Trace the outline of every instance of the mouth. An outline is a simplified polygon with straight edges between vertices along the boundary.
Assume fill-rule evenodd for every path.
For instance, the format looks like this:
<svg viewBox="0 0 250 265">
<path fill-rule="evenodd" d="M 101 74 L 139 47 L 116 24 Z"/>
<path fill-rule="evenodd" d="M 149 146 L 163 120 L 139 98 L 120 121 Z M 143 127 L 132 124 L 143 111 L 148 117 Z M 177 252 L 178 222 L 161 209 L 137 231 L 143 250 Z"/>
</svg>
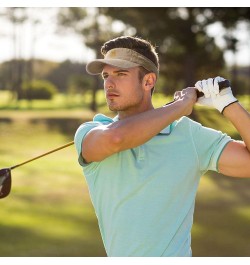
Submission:
<svg viewBox="0 0 250 265">
<path fill-rule="evenodd" d="M 107 99 L 113 99 L 119 97 L 119 95 L 115 93 L 107 93 L 106 96 Z"/>
</svg>

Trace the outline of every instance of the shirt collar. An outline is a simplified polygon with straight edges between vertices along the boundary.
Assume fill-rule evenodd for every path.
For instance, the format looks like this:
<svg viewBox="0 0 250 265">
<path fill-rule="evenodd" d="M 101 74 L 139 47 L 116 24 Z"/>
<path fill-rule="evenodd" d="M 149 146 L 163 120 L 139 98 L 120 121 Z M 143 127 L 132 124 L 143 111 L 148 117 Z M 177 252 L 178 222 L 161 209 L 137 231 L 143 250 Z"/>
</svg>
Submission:
<svg viewBox="0 0 250 265">
<path fill-rule="evenodd" d="M 171 125 L 170 125 L 166 127 L 157 135 L 170 135 L 171 131 Z"/>
</svg>

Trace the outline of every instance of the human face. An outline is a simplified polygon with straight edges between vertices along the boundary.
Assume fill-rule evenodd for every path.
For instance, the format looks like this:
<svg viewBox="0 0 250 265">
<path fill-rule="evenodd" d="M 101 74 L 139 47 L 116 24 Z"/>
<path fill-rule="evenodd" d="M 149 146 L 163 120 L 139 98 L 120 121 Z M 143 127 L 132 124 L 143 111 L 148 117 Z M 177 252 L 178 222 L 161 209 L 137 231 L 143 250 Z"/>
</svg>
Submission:
<svg viewBox="0 0 250 265">
<path fill-rule="evenodd" d="M 144 90 L 142 84 L 139 79 L 139 67 L 124 69 L 113 67 L 114 66 L 105 65 L 102 74 L 104 81 L 104 89 L 107 102 L 109 109 L 113 111 L 124 112 L 134 112 L 143 104 L 144 96 Z"/>
</svg>

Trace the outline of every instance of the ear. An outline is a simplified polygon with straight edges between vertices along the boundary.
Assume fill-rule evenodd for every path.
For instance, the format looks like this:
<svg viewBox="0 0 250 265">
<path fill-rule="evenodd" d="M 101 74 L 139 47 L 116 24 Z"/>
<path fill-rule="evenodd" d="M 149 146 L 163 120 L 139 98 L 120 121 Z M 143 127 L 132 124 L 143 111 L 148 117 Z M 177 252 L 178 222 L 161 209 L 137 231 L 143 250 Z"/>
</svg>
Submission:
<svg viewBox="0 0 250 265">
<path fill-rule="evenodd" d="M 151 73 L 153 72 L 146 74 L 143 78 L 143 85 L 145 90 L 151 91 L 151 90 L 155 85 L 156 81 L 156 77 L 155 73 Z"/>
</svg>

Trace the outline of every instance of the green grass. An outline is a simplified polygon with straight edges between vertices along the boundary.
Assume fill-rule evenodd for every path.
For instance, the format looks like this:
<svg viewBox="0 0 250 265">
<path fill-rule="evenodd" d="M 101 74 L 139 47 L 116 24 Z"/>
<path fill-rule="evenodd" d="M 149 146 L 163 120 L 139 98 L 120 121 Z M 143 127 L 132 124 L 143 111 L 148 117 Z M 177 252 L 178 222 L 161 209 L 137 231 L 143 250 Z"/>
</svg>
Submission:
<svg viewBox="0 0 250 265">
<path fill-rule="evenodd" d="M 89 196 L 88 190 L 80 167 L 77 163 L 77 158 L 74 145 L 18 168 L 12 170 L 12 192 L 8 197 L 0 201 L 0 232 L 1 236 L 0 245 L 0 256 L 105 256 L 105 254 L 93 208 Z M 0 122 L 0 167 L 8 167 L 57 147 L 72 140 L 75 128 L 64 133 L 59 129 L 63 120 L 58 122 L 58 126 L 52 126 L 48 117 L 42 113 L 37 113 L 36 119 L 42 119 L 34 124 L 35 113 L 22 115 L 23 119 L 14 118 L 7 122 Z M 3 113 L 0 112 L 0 121 L 3 117 Z M 63 121 L 67 121 L 69 117 Z"/>
<path fill-rule="evenodd" d="M 213 256 L 217 257 L 234 256 L 243 256 L 248 257 L 250 254 L 249 249 L 250 227 L 250 205 L 249 207 L 250 197 L 249 191 L 250 183 L 250 179 L 241 179 L 231 178 L 211 172 L 202 177 L 196 200 L 196 208 L 192 233 L 193 240 L 192 243 L 194 256 Z"/>
<path fill-rule="evenodd" d="M 209 172 L 201 178 L 196 200 L 196 208 L 194 218 L 194 223 L 192 231 L 192 240 L 193 256 L 234 257 L 238 257 L 242 256 L 246 257 L 250 256 L 249 248 L 250 228 L 250 194 L 249 190 L 250 184 L 250 179 L 231 178 L 214 172 Z M 204 125 L 226 133 L 235 139 L 241 139 L 239 135 L 230 122 L 216 111 L 212 109 L 197 106 L 195 115 L 202 124 Z M 250 110 L 249 96 L 238 98 L 243 106 Z"/>
<path fill-rule="evenodd" d="M 86 92 L 85 94 L 65 94 L 59 93 L 54 96 L 52 100 L 34 100 L 30 101 L 26 100 L 21 100 L 17 101 L 12 95 L 9 91 L 0 91 L 0 110 L 23 110 L 21 111 L 28 110 L 62 110 L 79 109 L 88 108 L 92 100 L 92 96 L 90 92 Z M 96 95 L 97 104 L 100 106 L 105 106 L 105 100 L 104 95 L 102 90 L 99 90 Z"/>
<path fill-rule="evenodd" d="M 11 195 L 4 199 L 0 200 L 0 256 L 16 257 L 23 256 L 54 256 L 58 257 L 71 256 L 105 256 L 96 218 L 91 202 L 87 186 L 80 167 L 77 163 L 76 150 L 72 146 L 23 166 L 12 171 L 13 183 Z M 192 234 L 193 256 L 249 256 L 250 220 L 250 179 L 240 179 L 230 178 L 211 172 L 202 177 L 197 196 L 194 223 Z M 91 119 L 94 113 L 82 108 L 63 108 L 58 105 L 56 109 L 50 108 L 54 102 L 48 102 L 45 109 L 41 110 L 39 105 L 34 104 L 34 110 L 6 108 L 0 111 L 0 168 L 11 166 L 64 144 L 72 140 L 76 129 L 83 121 Z M 196 107 L 195 115 L 203 124 L 226 132 L 233 136 L 238 137 L 233 127 L 216 111 L 209 109 Z M 156 106 L 160 106 L 171 100 L 160 95 L 154 98 Z M 101 103 L 99 109 L 108 112 Z M 5 103 L 1 97 L 0 105 Z M 4 100 L 9 100 L 7 95 Z"/>
</svg>

